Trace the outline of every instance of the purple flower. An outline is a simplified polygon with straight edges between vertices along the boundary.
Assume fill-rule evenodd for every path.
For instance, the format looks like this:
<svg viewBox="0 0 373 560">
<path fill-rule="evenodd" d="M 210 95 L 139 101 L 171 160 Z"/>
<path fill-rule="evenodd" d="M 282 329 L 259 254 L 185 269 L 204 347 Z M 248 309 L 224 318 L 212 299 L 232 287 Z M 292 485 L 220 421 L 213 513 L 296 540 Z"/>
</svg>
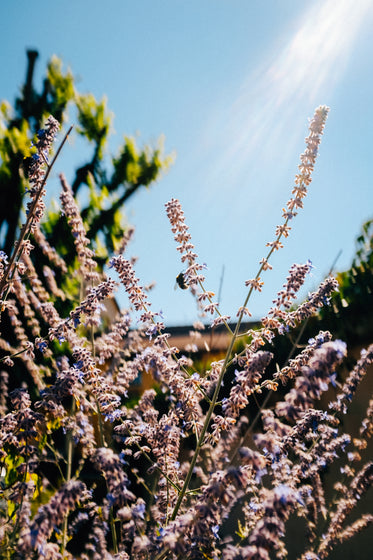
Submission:
<svg viewBox="0 0 373 560">
<path fill-rule="evenodd" d="M 212 532 L 215 538 L 218 539 L 220 538 L 218 533 L 219 529 L 219 525 L 215 525 L 211 527 Z"/>
</svg>

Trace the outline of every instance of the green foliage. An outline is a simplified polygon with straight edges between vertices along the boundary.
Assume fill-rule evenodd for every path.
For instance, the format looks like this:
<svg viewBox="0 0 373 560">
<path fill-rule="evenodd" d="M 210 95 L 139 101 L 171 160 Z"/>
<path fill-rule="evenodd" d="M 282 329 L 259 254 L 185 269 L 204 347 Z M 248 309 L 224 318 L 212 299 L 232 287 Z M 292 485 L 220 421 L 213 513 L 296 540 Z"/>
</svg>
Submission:
<svg viewBox="0 0 373 560">
<path fill-rule="evenodd" d="M 45 106 L 41 106 L 42 113 L 52 114 L 62 124 L 66 116 L 66 109 L 69 102 L 74 100 L 75 96 L 74 79 L 73 75 L 69 69 L 64 76 L 62 69 L 62 61 L 55 56 L 53 56 L 47 67 L 47 77 L 45 83 L 47 94 L 45 101 L 44 99 Z"/>
<path fill-rule="evenodd" d="M 340 286 L 340 297 L 339 299 L 342 303 L 342 298 L 349 304 L 353 303 L 360 307 L 366 306 L 368 298 L 372 299 L 373 291 L 373 219 L 364 223 L 362 227 L 362 231 L 356 241 L 357 245 L 356 255 L 353 260 L 351 268 L 347 271 L 343 272 L 338 275 Z"/>
<path fill-rule="evenodd" d="M 331 306 L 323 308 L 321 312 L 321 321 L 333 332 L 351 344 L 363 344 L 370 338 L 373 328 L 373 218 L 363 224 L 361 233 L 356 240 L 357 247 L 355 256 L 349 269 L 338 274 L 339 292 L 335 293 L 332 298 Z"/>
<path fill-rule="evenodd" d="M 76 130 L 88 143 L 92 152 L 91 158 L 72 175 L 72 185 L 75 195 L 85 186 L 89 197 L 80 197 L 84 202 L 81 210 L 93 248 L 99 249 L 99 265 L 102 267 L 109 254 L 117 247 L 126 228 L 122 205 L 142 186 L 149 187 L 171 163 L 173 157 L 164 155 L 162 139 L 153 147 L 138 148 L 133 138 L 125 137 L 116 157 L 110 156 L 105 152 L 112 125 L 113 115 L 107 108 L 106 98 L 97 101 L 91 93 L 82 94 L 77 91 L 73 74 L 70 70 L 64 71 L 62 61 L 53 56 L 48 64 L 41 94 L 35 90 L 33 84 L 33 72 L 38 53 L 34 51 L 28 51 L 28 66 L 26 80 L 13 111 L 8 103 L 2 101 L 0 109 L 0 248 L 10 255 L 20 224 L 23 220 L 23 200 L 26 186 L 28 158 L 31 154 L 30 148 L 32 139 L 44 123 L 46 115 L 52 114 L 61 124 L 67 122 L 70 110 L 76 117 L 77 125 Z M 49 243 L 64 255 L 69 269 L 73 269 L 74 261 L 73 239 L 64 221 L 53 209 L 47 213 L 45 232 Z"/>
</svg>

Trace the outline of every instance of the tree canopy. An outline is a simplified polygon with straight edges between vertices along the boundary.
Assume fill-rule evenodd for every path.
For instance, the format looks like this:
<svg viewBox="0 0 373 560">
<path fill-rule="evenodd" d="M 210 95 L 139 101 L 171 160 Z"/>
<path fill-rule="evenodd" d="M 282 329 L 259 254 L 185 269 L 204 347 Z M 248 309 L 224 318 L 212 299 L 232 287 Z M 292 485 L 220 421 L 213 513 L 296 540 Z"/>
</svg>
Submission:
<svg viewBox="0 0 373 560">
<path fill-rule="evenodd" d="M 356 251 L 350 268 L 337 274 L 340 289 L 332 296 L 331 305 L 322 309 L 321 314 L 321 321 L 334 333 L 352 344 L 363 344 L 372 337 L 373 322 L 373 218 L 362 224 L 361 231 L 356 240 Z"/>
<path fill-rule="evenodd" d="M 48 116 L 53 115 L 62 125 L 67 122 L 72 112 L 76 121 L 76 131 L 90 147 L 92 157 L 72 173 L 71 182 L 73 191 L 76 196 L 85 186 L 89 195 L 79 199 L 83 201 L 81 211 L 91 243 L 97 249 L 101 267 L 107 258 L 118 246 L 126 228 L 123 212 L 123 204 L 141 187 L 148 187 L 160 177 L 161 172 L 167 169 L 173 156 L 164 154 L 162 138 L 153 146 L 138 147 L 133 137 L 125 136 L 116 156 L 107 153 L 107 142 L 112 128 L 113 114 L 108 110 L 105 97 L 99 101 L 90 93 L 80 93 L 77 89 L 74 76 L 71 70 L 64 70 L 62 61 L 54 55 L 48 64 L 40 93 L 34 86 L 33 80 L 35 65 L 38 55 L 37 51 L 30 49 L 27 53 L 28 61 L 26 80 L 13 106 L 4 100 L 0 106 L 0 248 L 9 254 L 12 250 L 22 218 L 23 199 L 27 186 L 27 168 L 33 153 L 32 141 Z M 69 267 L 73 263 L 74 255 L 73 242 L 59 213 L 49 210 L 44 229 L 50 244 L 63 254 Z"/>
</svg>

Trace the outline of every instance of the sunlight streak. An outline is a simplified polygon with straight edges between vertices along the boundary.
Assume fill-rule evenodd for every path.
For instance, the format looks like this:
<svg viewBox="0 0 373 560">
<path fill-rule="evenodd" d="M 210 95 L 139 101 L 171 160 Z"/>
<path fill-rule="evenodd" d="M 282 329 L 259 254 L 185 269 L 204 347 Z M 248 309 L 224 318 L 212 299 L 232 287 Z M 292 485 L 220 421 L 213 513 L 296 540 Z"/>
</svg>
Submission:
<svg viewBox="0 0 373 560">
<path fill-rule="evenodd" d="M 366 20 L 371 17 L 373 12 L 373 3 L 369 0 L 360 0 L 356 3 L 349 0 L 319 0 L 312 3 L 311 7 L 301 15 L 296 31 L 277 54 L 270 53 L 270 62 L 262 63 L 245 79 L 238 97 L 228 110 L 224 119 L 219 114 L 219 134 L 212 136 L 216 146 L 211 146 L 217 153 L 208 181 L 210 184 L 229 174 L 230 183 L 241 175 L 250 171 L 260 155 L 279 157 L 284 163 L 294 148 L 294 142 L 299 141 L 299 130 L 293 123 L 304 122 L 305 116 L 311 115 L 315 106 L 321 103 L 328 103 L 333 90 L 343 74 L 353 50 L 353 44 Z M 278 155 L 280 145 L 282 151 Z"/>
</svg>

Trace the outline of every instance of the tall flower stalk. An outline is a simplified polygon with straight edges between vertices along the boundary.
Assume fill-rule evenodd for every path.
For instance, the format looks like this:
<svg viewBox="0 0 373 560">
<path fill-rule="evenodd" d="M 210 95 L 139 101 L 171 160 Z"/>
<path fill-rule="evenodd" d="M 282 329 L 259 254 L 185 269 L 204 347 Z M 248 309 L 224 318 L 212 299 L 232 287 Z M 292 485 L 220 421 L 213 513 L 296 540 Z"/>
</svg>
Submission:
<svg viewBox="0 0 373 560">
<path fill-rule="evenodd" d="M 231 337 L 225 357 L 205 419 L 202 429 L 199 436 L 191 463 L 172 515 L 172 520 L 176 517 L 189 485 L 192 474 L 204 443 L 205 438 L 218 398 L 222 383 L 230 361 L 235 343 L 239 334 L 242 321 L 247 309 L 250 298 L 254 290 L 260 290 L 263 283 L 260 276 L 263 271 L 269 269 L 269 260 L 273 252 L 283 247 L 281 241 L 282 237 L 288 237 L 290 227 L 288 223 L 297 214 L 296 210 L 303 207 L 303 199 L 307 193 L 307 187 L 311 184 L 312 174 L 316 160 L 329 109 L 325 106 L 319 106 L 309 124 L 309 134 L 306 139 L 306 149 L 300 157 L 299 173 L 295 176 L 295 185 L 292 190 L 293 197 L 287 202 L 286 207 L 283 211 L 284 223 L 276 228 L 276 237 L 274 241 L 267 243 L 270 249 L 266 257 L 262 260 L 258 271 L 254 279 L 244 282 L 249 289 L 239 313 L 235 329 Z M 180 233 L 175 236 L 176 241 L 181 241 L 180 252 L 184 252 L 189 260 L 188 275 L 190 268 L 194 265 L 191 279 L 194 283 L 199 280 L 195 273 L 200 267 L 194 264 L 196 255 L 188 256 L 189 246 L 185 247 L 185 237 Z M 186 229 L 177 226 L 177 219 L 173 219 L 171 214 L 171 224 L 175 231 Z M 168 209 L 170 217 L 170 203 Z M 173 206 L 177 206 L 174 201 Z"/>
<path fill-rule="evenodd" d="M 73 127 L 69 129 L 59 147 L 51 163 L 48 162 L 49 152 L 56 134 L 59 129 L 59 124 L 53 117 L 49 117 L 45 127 L 46 128 L 38 132 L 38 141 L 36 144 L 36 153 L 33 154 L 29 172 L 29 179 L 31 188 L 29 192 L 31 200 L 27 203 L 26 221 L 23 225 L 15 248 L 7 266 L 0 280 L 0 297 L 3 297 L 4 289 L 9 289 L 8 283 L 12 279 L 15 267 L 24 252 L 28 254 L 32 247 L 28 240 L 29 235 L 40 221 L 43 215 L 44 205 L 42 198 L 45 194 L 45 185 L 55 162 Z"/>
</svg>

